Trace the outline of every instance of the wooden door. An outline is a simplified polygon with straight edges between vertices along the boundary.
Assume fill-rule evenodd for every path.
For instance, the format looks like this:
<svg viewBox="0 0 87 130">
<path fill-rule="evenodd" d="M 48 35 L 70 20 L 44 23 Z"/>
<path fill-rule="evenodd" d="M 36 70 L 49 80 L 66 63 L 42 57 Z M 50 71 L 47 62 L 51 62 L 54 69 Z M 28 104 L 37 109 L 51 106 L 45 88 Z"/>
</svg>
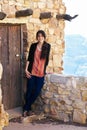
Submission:
<svg viewBox="0 0 87 130">
<path fill-rule="evenodd" d="M 2 86 L 3 100 L 3 102 L 5 109 L 9 109 L 21 106 L 22 102 L 22 93 L 21 76 L 21 61 L 20 57 L 21 53 L 21 26 L 19 25 L 0 25 L 0 60 L 3 66 L 4 72 L 3 70 L 2 84 L 1 82 Z"/>
</svg>

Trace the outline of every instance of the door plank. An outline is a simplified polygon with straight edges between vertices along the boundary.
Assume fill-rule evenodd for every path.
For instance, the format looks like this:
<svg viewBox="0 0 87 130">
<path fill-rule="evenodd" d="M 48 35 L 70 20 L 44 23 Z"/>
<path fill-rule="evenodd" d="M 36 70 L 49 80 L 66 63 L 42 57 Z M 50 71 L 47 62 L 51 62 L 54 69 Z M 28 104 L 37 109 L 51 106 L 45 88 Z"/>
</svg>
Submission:
<svg viewBox="0 0 87 130">
<path fill-rule="evenodd" d="M 6 109 L 6 106 L 9 106 L 9 100 L 8 99 L 10 98 L 9 95 L 10 97 L 9 93 L 9 89 L 10 83 L 9 82 L 10 78 L 10 74 L 9 71 L 10 73 L 9 68 L 10 68 L 9 63 L 9 50 L 8 45 L 9 47 L 8 42 L 7 35 L 8 29 L 7 31 L 7 26 L 4 26 L 4 29 L 3 26 L 0 26 L 0 30 L 1 44 L 1 51 L 0 49 L 1 53 L 0 59 L 3 66 L 3 70 L 2 83 L 2 88 L 3 102 Z"/>
<path fill-rule="evenodd" d="M 21 83 L 20 68 L 20 56 L 18 57 L 16 57 L 16 55 L 20 55 L 20 26 L 9 26 L 9 46 L 10 46 L 9 50 L 10 54 L 9 53 L 10 67 L 10 77 L 11 75 L 10 81 L 11 79 L 10 84 L 10 90 L 13 92 L 10 92 L 11 100 L 11 104 L 10 106 L 11 108 L 16 107 L 21 105 L 21 99 L 22 101 L 21 97 L 22 99 L 21 94 Z"/>
</svg>

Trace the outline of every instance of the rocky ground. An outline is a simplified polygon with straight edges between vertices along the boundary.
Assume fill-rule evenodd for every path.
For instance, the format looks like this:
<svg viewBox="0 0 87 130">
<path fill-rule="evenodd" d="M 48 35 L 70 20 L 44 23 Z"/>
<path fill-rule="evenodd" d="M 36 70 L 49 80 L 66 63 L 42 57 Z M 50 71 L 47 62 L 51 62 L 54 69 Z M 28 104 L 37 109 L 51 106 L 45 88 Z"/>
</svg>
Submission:
<svg viewBox="0 0 87 130">
<path fill-rule="evenodd" d="M 87 130 L 87 124 L 84 125 L 76 123 L 68 122 L 65 123 L 65 122 L 57 120 L 52 119 L 51 117 L 47 118 L 48 117 L 43 116 L 43 114 L 35 115 L 37 116 L 33 115 L 32 115 L 26 118 L 23 118 L 21 115 L 21 108 L 16 108 L 18 109 L 11 110 L 7 112 L 10 114 L 9 126 L 3 128 L 5 129 L 2 130 L 30 130 L 28 129 L 35 130 L 49 130 L 47 129 L 51 130 L 55 129 L 53 130 Z"/>
</svg>

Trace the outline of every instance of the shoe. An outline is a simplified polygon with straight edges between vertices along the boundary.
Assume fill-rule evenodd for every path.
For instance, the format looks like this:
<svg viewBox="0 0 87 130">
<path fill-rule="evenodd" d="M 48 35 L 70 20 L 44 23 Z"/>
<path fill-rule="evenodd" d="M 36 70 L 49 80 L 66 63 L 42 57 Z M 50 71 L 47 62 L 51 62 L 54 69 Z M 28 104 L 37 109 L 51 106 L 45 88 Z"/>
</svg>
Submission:
<svg viewBox="0 0 87 130">
<path fill-rule="evenodd" d="M 28 116 L 28 112 L 26 111 L 23 112 L 23 117 L 27 117 Z"/>
<path fill-rule="evenodd" d="M 29 116 L 35 115 L 35 113 L 31 111 L 29 111 L 28 113 L 28 117 Z"/>
</svg>

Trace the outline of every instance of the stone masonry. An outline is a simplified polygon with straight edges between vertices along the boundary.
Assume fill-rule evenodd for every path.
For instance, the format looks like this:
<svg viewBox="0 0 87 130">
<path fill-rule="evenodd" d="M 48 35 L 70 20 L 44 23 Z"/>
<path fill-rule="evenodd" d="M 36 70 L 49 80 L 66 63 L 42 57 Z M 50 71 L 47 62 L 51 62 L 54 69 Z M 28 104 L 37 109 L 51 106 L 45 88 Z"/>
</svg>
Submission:
<svg viewBox="0 0 87 130">
<path fill-rule="evenodd" d="M 46 40 L 51 44 L 51 48 L 49 65 L 47 69 L 49 72 L 53 72 L 62 73 L 63 67 L 62 69 L 62 65 L 63 63 L 62 58 L 64 51 L 64 30 L 65 24 L 64 20 L 57 20 L 56 15 L 60 14 L 64 14 L 66 10 L 64 3 L 63 4 L 62 0 L 0 0 L 0 12 L 2 12 L 6 14 L 6 16 L 4 19 L 0 20 L 0 24 L 20 24 L 24 25 L 23 28 L 23 32 L 24 54 L 24 58 L 27 58 L 28 53 L 29 49 L 29 48 L 31 44 L 32 43 L 36 41 L 36 32 L 40 29 L 44 30 L 46 32 L 47 38 Z M 29 9 L 33 11 L 33 14 L 29 16 L 26 16 L 26 15 L 22 17 L 16 17 L 16 12 L 25 10 Z M 45 12 L 50 12 L 52 17 L 48 18 L 40 19 L 40 14 L 43 13 L 47 13 Z M 0 120 L 1 122 L 3 118 L 3 127 L 6 123 L 4 121 L 3 117 L 5 112 L 4 112 L 3 106 L 2 109 L 1 109 L 3 112 L 0 113 Z M 0 95 L 1 96 L 0 99 L 2 98 L 2 95 Z M 4 105 L 0 104 L 2 106 Z"/>
<path fill-rule="evenodd" d="M 27 49 L 25 46 L 25 51 L 24 53 L 26 56 L 27 59 L 27 53 L 31 44 L 32 43 L 36 41 L 36 36 L 35 38 L 36 32 L 40 29 L 41 29 L 45 31 L 47 36 L 47 43 L 48 41 L 51 45 L 51 49 L 49 65 L 47 69 L 47 71 L 51 72 L 62 73 L 63 68 L 62 67 L 63 62 L 62 59 L 64 51 L 64 30 L 65 24 L 64 20 L 58 20 L 56 19 L 56 15 L 60 14 L 64 14 L 66 10 L 64 3 L 63 4 L 62 0 L 0 0 L 0 11 L 1 11 L 7 14 L 6 15 L 5 19 L 1 20 L 0 19 L 0 23 L 4 23 L 19 24 L 26 24 L 27 28 L 27 33 L 28 35 L 27 40 L 28 44 Z M 33 14 L 31 16 L 21 17 L 16 18 L 15 13 L 17 12 L 15 11 L 25 10 L 27 9 L 31 9 L 33 10 Z M 45 12 L 50 12 L 52 17 L 50 18 L 48 18 L 40 19 L 40 13 L 44 13 Z"/>
<path fill-rule="evenodd" d="M 32 43 L 36 41 L 36 36 L 35 38 L 36 32 L 40 29 L 41 29 L 45 31 L 47 36 L 47 42 L 51 43 L 51 48 L 49 64 L 47 70 L 49 72 L 63 73 L 62 72 L 63 68 L 62 67 L 63 63 L 62 59 L 64 51 L 64 32 L 65 24 L 64 20 L 57 20 L 56 15 L 65 14 L 66 10 L 66 8 L 62 0 L 0 0 L 0 12 L 4 12 L 7 16 L 2 20 L 0 20 L 0 24 L 8 24 L 6 23 L 13 24 L 25 24 L 26 26 L 25 32 L 23 32 L 24 36 L 23 42 L 27 40 L 28 45 L 24 46 L 24 56 L 27 58 L 28 51 L 31 44 Z M 87 78 L 83 77 L 74 77 L 55 74 L 48 74 L 46 77 L 45 83 L 40 97 L 38 99 L 35 106 L 33 106 L 33 109 L 37 110 L 44 111 L 45 114 L 59 120 L 63 120 L 65 122 L 71 121 L 80 123 L 85 124 L 87 119 Z M 8 124 L 8 115 L 4 110 L 2 103 L 1 87 L 1 83 L 0 85 L 0 122 L 1 130 L 4 125 Z M 27 9 L 32 9 L 33 13 L 32 15 L 23 17 L 16 17 L 16 11 L 25 10 Z M 40 19 L 40 14 L 43 13 L 47 13 L 45 12 L 50 12 L 52 17 L 48 18 Z M 1 67 L 0 69 L 0 77 L 1 75 Z"/>
<path fill-rule="evenodd" d="M 44 111 L 45 114 L 49 117 L 49 116 L 55 119 L 64 121 L 65 122 L 74 122 L 82 124 L 86 124 L 87 122 L 87 77 L 81 77 L 67 76 L 56 74 L 50 74 L 46 75 L 45 83 L 43 87 L 43 89 L 40 96 L 33 106 L 32 106 L 34 110 Z"/>
</svg>

